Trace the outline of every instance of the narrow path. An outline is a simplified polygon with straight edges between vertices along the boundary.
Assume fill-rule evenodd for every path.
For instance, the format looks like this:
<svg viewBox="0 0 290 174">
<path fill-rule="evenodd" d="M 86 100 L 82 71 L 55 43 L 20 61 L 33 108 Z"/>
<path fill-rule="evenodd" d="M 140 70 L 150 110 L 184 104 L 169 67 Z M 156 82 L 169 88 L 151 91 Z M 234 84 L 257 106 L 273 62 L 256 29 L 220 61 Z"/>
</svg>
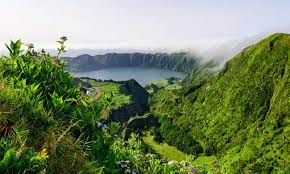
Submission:
<svg viewBox="0 0 290 174">
<path fill-rule="evenodd" d="M 95 90 L 96 90 L 94 98 L 96 100 L 101 96 L 101 92 L 96 86 Z"/>
</svg>

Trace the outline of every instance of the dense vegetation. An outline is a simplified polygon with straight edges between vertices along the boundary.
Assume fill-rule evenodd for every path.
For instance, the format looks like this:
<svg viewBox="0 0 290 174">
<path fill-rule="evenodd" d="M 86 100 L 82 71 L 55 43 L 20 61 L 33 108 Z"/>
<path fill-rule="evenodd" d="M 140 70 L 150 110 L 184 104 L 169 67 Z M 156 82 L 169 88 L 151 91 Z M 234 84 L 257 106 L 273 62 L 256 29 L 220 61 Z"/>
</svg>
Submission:
<svg viewBox="0 0 290 174">
<path fill-rule="evenodd" d="M 289 117 L 290 113 L 289 106 L 290 102 L 289 69 L 290 64 L 289 60 L 290 54 L 290 35 L 284 34 L 275 34 L 258 43 L 245 49 L 226 64 L 222 71 L 215 76 L 206 73 L 203 75 L 193 72 L 191 77 L 197 77 L 201 81 L 193 81 L 183 88 L 176 91 L 161 90 L 155 93 L 150 101 L 151 112 L 158 116 L 161 123 L 160 131 L 164 141 L 177 147 L 181 150 L 198 155 L 215 155 L 218 159 L 219 171 L 222 173 L 286 173 L 290 172 L 289 143 Z"/>
<path fill-rule="evenodd" d="M 111 96 L 104 95 L 96 101 L 93 97 L 87 96 L 81 92 L 79 87 L 75 85 L 75 78 L 64 69 L 65 64 L 59 58 L 60 54 L 66 50 L 64 45 L 66 38 L 64 37 L 59 40 L 60 46 L 58 54 L 53 58 L 43 50 L 40 52 L 36 52 L 30 43 L 27 49 L 23 49 L 23 45 L 20 40 L 16 42 L 11 42 L 7 47 L 9 51 L 9 56 L 2 56 L 0 60 L 0 167 L 0 173 L 120 173 L 187 173 L 198 172 L 198 168 L 194 167 L 190 162 L 186 161 L 181 162 L 169 161 L 152 154 L 146 154 L 146 150 L 137 136 L 133 135 L 126 141 L 119 139 L 116 135 L 119 128 L 118 124 L 114 123 L 106 125 L 100 121 L 101 111 L 111 104 Z"/>
<path fill-rule="evenodd" d="M 109 54 L 92 56 L 88 55 L 81 55 L 77 57 L 71 58 L 67 57 L 62 59 L 68 62 L 68 67 L 66 68 L 70 71 L 83 71 L 96 70 L 104 68 L 115 67 L 132 67 L 139 66 L 156 67 L 161 68 L 188 73 L 198 64 L 198 60 L 195 56 L 188 53 L 171 53 L 173 54 L 161 53 L 151 54 L 133 53 L 129 54 L 129 53 L 124 54 L 112 53 L 107 53 Z"/>
</svg>

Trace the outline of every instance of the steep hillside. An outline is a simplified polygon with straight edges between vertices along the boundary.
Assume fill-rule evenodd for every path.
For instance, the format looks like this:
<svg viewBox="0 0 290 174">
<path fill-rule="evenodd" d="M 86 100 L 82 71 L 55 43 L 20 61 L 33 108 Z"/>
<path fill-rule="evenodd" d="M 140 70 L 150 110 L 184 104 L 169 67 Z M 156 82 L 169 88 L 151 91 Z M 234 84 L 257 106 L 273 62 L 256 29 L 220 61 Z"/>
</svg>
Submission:
<svg viewBox="0 0 290 174">
<path fill-rule="evenodd" d="M 151 99 L 151 112 L 159 116 L 162 124 L 160 129 L 165 141 L 178 147 L 183 150 L 195 147 L 195 152 L 203 153 L 207 155 L 214 155 L 218 157 L 220 172 L 225 173 L 285 173 L 290 171 L 290 146 L 289 142 L 290 132 L 290 82 L 290 35 L 284 34 L 276 34 L 267 38 L 256 44 L 245 49 L 226 64 L 224 68 L 218 75 L 199 84 L 194 82 L 186 88 L 172 92 L 163 90 L 156 93 Z M 182 142 L 190 138 L 192 142 L 184 143 Z M 197 149 L 200 145 L 203 149 Z"/>
<path fill-rule="evenodd" d="M 197 58 L 192 55 L 188 53 L 175 53 L 171 54 L 161 53 L 152 54 L 132 53 L 133 54 L 127 53 L 123 54 L 113 53 L 107 53 L 109 54 L 92 56 L 88 55 L 81 55 L 77 57 L 73 58 L 69 58 L 67 57 L 63 59 L 68 62 L 68 70 L 73 71 L 85 71 L 96 70 L 104 68 L 115 67 L 125 67 L 144 66 L 157 67 L 177 71 L 188 73 L 197 65 Z"/>
<path fill-rule="evenodd" d="M 107 95 L 113 94 L 113 99 L 110 105 L 107 109 L 107 112 L 104 112 L 102 117 L 112 121 L 119 122 L 124 122 L 128 121 L 132 117 L 139 115 L 143 115 L 147 111 L 148 107 L 148 101 L 149 95 L 147 91 L 137 82 L 133 79 L 126 81 L 114 81 L 110 80 L 104 81 L 89 78 L 85 77 L 80 79 L 89 84 L 96 90 L 92 92 L 91 97 L 95 98 L 97 94 L 101 98 Z"/>
</svg>

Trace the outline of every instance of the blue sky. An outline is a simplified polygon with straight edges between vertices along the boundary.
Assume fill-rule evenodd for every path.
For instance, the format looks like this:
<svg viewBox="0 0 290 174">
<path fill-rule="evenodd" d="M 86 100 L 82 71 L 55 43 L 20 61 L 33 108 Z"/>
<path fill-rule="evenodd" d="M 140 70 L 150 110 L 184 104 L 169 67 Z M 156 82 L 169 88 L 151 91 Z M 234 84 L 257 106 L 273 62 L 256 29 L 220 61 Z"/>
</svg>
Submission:
<svg viewBox="0 0 290 174">
<path fill-rule="evenodd" d="M 22 38 L 24 41 L 36 43 L 44 47 L 49 46 L 53 46 L 54 41 L 60 36 L 65 35 L 69 37 L 69 42 L 72 47 L 107 47 L 129 47 L 180 46 L 189 46 L 194 43 L 203 42 L 208 42 L 212 40 L 244 37 L 263 33 L 284 32 L 290 32 L 290 0 L 187 0 L 4 0 L 0 2 L 0 19 L 1 23 L 0 42 L 1 45 L 11 39 Z"/>
</svg>

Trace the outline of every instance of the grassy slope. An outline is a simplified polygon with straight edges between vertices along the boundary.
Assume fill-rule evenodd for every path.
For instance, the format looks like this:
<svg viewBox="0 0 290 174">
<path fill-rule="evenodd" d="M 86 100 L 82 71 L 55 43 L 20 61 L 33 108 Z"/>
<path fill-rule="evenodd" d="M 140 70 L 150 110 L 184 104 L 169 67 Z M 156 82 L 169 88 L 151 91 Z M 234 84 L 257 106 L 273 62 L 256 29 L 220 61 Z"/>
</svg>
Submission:
<svg viewBox="0 0 290 174">
<path fill-rule="evenodd" d="M 153 140 L 154 136 L 150 135 L 147 133 L 143 138 L 144 143 L 148 145 L 151 148 L 158 154 L 162 156 L 166 157 L 171 160 L 182 161 L 184 161 L 188 159 L 188 156 L 183 152 L 177 149 L 176 147 L 168 145 L 167 143 L 158 143 Z M 214 164 L 217 160 L 215 156 L 200 156 L 192 162 L 193 166 L 199 166 L 201 169 L 202 170 L 204 169 L 208 171 L 213 168 Z"/>
<path fill-rule="evenodd" d="M 172 160 L 181 161 L 186 160 L 187 156 L 184 152 L 180 151 L 175 147 L 169 145 L 165 143 L 160 144 L 154 141 L 154 136 L 146 134 L 147 135 L 143 137 L 143 141 L 148 145 L 157 153 L 162 156 L 164 156 Z"/>
<path fill-rule="evenodd" d="M 156 80 L 148 83 L 145 88 L 149 93 L 157 92 L 155 91 L 158 90 L 163 89 L 170 90 L 176 90 L 181 88 L 182 79 L 177 79 L 173 78 L 171 81 L 170 78 L 168 79 L 160 80 Z"/>
<path fill-rule="evenodd" d="M 102 95 L 108 94 L 109 95 L 113 93 L 114 94 L 113 99 L 111 104 L 108 108 L 103 110 L 101 116 L 102 114 L 102 118 L 107 119 L 109 115 L 110 110 L 113 109 L 117 109 L 126 104 L 130 104 L 132 102 L 131 100 L 131 96 L 123 94 L 120 92 L 120 88 L 121 84 L 116 83 L 112 82 L 98 82 L 93 80 L 85 79 L 81 79 L 85 82 L 87 82 L 91 84 L 94 89 L 94 90 L 90 95 L 91 97 L 96 99 L 103 96 Z"/>
<path fill-rule="evenodd" d="M 117 83 L 111 82 L 97 82 L 93 80 L 85 80 L 85 81 L 90 83 L 96 91 L 100 91 L 101 94 L 107 94 L 114 93 L 114 97 L 113 104 L 109 107 L 115 109 L 120 107 L 121 106 L 125 104 L 127 104 L 131 103 L 131 96 L 126 95 L 121 93 L 120 90 L 120 86 L 122 85 Z M 95 95 L 94 91 L 91 95 Z"/>
<path fill-rule="evenodd" d="M 220 159 L 220 171 L 228 173 L 245 173 L 250 171 L 266 173 L 275 172 L 285 172 L 289 171 L 290 157 L 289 159 L 290 148 L 289 143 L 290 117 L 289 103 L 290 93 L 289 78 L 290 36 L 285 34 L 275 34 L 257 44 L 246 49 L 228 62 L 221 73 L 201 87 L 194 90 L 188 89 L 191 92 L 183 93 L 185 89 L 179 93 L 173 93 L 161 91 L 156 94 L 151 100 L 152 105 L 151 110 L 158 115 L 168 115 L 174 118 L 172 122 L 172 126 L 181 127 L 189 127 L 192 137 L 200 143 L 205 151 L 210 154 L 216 154 Z"/>
</svg>

